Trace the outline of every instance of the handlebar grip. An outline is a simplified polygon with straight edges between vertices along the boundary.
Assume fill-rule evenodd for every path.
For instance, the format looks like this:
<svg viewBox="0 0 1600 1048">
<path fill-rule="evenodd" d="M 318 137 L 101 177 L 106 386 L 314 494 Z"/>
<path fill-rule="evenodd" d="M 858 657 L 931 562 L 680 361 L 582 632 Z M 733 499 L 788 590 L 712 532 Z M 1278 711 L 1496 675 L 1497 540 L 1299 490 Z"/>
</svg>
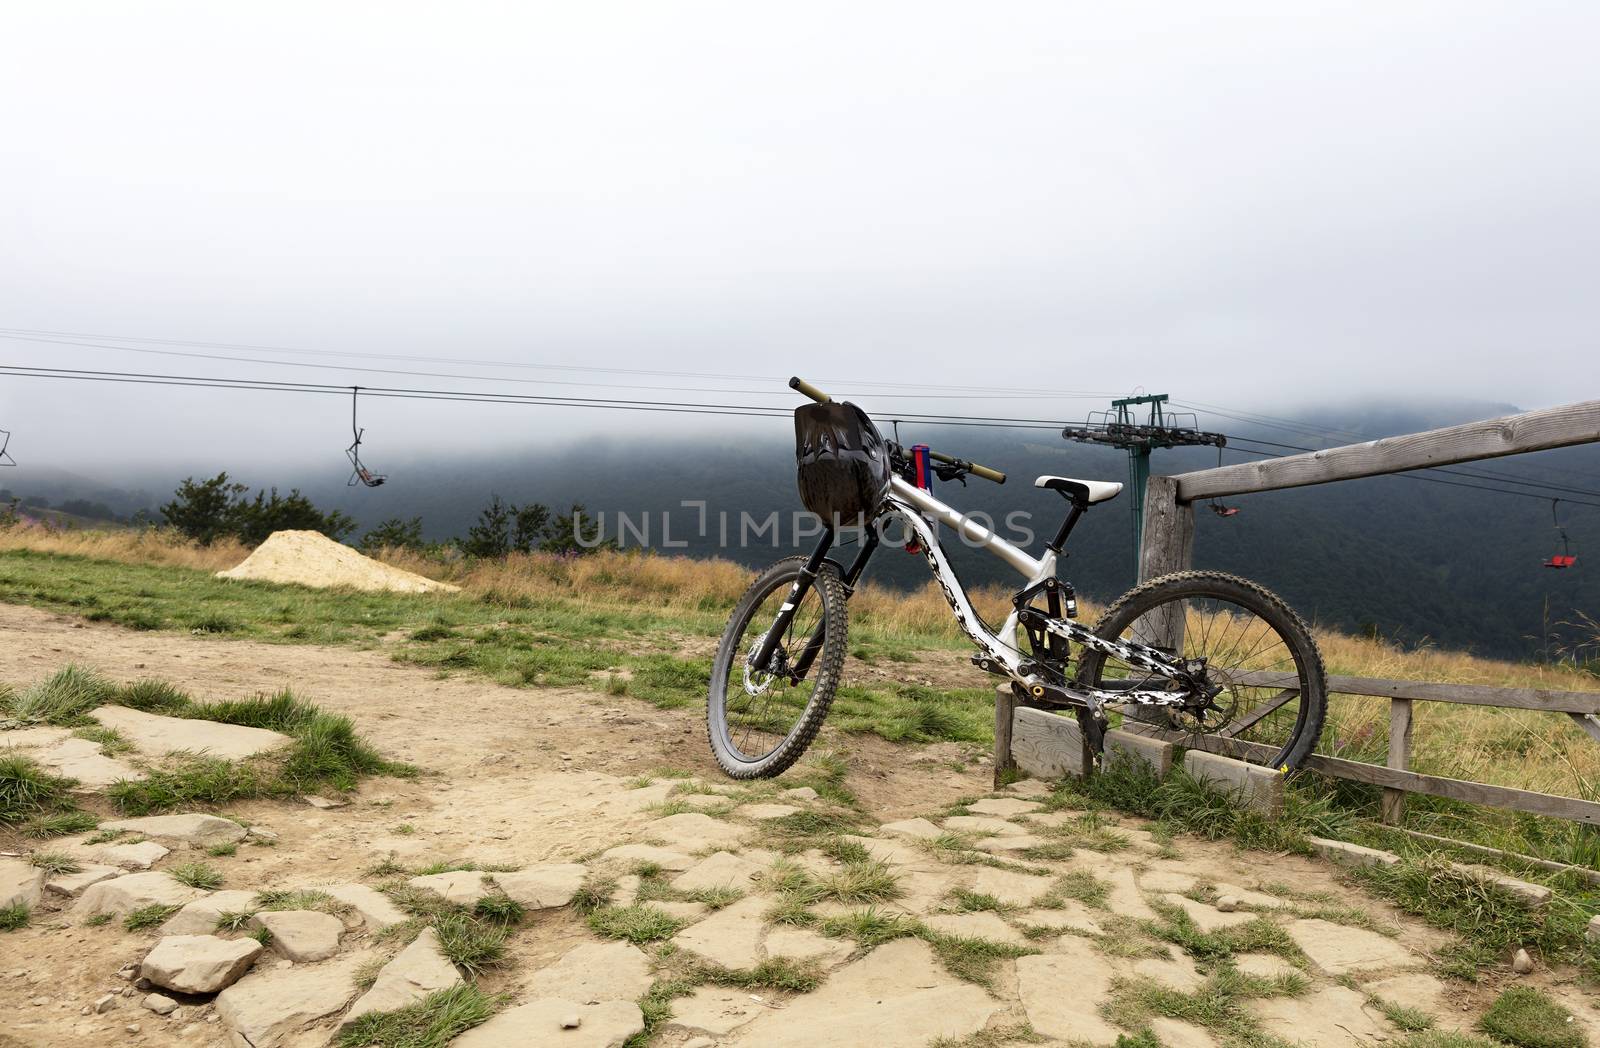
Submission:
<svg viewBox="0 0 1600 1048">
<path fill-rule="evenodd" d="M 973 475 L 1000 484 L 1006 483 L 1006 474 L 974 463 L 966 463 L 954 457 L 941 453 L 930 451 L 928 456 L 934 460 L 949 464 L 964 464 Z"/>
<path fill-rule="evenodd" d="M 792 388 L 816 402 L 825 403 L 831 400 L 829 396 L 816 387 L 798 377 L 791 377 L 788 384 Z"/>
</svg>

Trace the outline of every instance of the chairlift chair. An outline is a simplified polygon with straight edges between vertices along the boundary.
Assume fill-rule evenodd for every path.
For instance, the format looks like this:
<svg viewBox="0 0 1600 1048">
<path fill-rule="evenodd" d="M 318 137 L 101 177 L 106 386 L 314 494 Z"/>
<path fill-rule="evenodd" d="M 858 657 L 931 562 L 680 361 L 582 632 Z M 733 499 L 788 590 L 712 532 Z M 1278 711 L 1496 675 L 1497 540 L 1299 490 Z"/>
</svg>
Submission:
<svg viewBox="0 0 1600 1048">
<path fill-rule="evenodd" d="M 369 488 L 379 487 L 386 482 L 388 476 L 374 473 L 360 460 L 360 448 L 364 431 L 357 423 L 357 406 L 360 387 L 352 387 L 352 422 L 353 442 L 345 451 L 351 463 L 353 471 L 346 487 L 360 484 Z"/>
<path fill-rule="evenodd" d="M 1552 499 L 1552 513 L 1553 523 L 1559 533 L 1562 547 L 1562 552 L 1553 555 L 1543 562 L 1543 567 L 1551 569 L 1567 569 L 1575 566 L 1577 558 L 1571 551 L 1568 536 L 1559 519 L 1557 506 L 1559 499 Z"/>
<path fill-rule="evenodd" d="M 18 465 L 15 459 L 11 456 L 7 450 L 11 434 L 10 431 L 0 430 L 0 467 L 15 467 Z"/>
<path fill-rule="evenodd" d="M 1209 508 L 1220 518 L 1227 518 L 1235 516 L 1240 512 L 1239 507 L 1226 505 L 1220 502 L 1215 498 L 1211 498 L 1208 503 Z M 1223 463 L 1222 446 L 1218 445 L 1218 468 L 1222 467 Z"/>
</svg>

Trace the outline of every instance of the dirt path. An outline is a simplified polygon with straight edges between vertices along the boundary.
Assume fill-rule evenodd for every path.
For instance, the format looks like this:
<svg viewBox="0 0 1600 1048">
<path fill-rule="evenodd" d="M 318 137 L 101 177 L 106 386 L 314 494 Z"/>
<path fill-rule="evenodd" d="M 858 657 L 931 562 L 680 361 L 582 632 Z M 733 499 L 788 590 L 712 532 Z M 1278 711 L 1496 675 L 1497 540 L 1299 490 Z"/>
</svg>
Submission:
<svg viewBox="0 0 1600 1048">
<path fill-rule="evenodd" d="M 224 874 L 224 889 L 266 890 L 377 882 L 368 871 L 385 858 L 410 867 L 463 862 L 511 867 L 568 885 L 529 904 L 539 912 L 512 937 L 509 964 L 481 980 L 520 1004 L 468 1039 L 473 1044 L 613 1044 L 602 1035 L 651 984 L 616 974 L 700 956 L 737 970 L 774 957 L 800 957 L 835 973 L 810 993 L 702 987 L 673 1005 L 679 1017 L 659 1029 L 658 1045 L 905 1044 L 1028 1025 L 1051 1042 L 1111 1043 L 1117 1033 L 1095 1009 L 1151 981 L 1190 991 L 1222 973 L 1216 960 L 1194 960 L 1139 931 L 1137 923 L 1185 909 L 1199 928 L 1216 931 L 1263 917 L 1285 934 L 1237 959 L 1259 975 L 1249 1013 L 1269 1034 L 1331 1048 L 1400 1034 L 1367 993 L 1429 1013 L 1443 1029 L 1466 1028 L 1486 1004 L 1486 990 L 1468 991 L 1429 975 L 1430 958 L 1451 940 L 1344 886 L 1328 864 L 1189 840 L 1163 846 L 1135 820 L 1084 821 L 1076 812 L 1046 812 L 1024 786 L 958 814 L 950 804 L 988 793 L 989 767 L 958 746 L 897 747 L 872 737 L 828 738 L 849 763 L 848 786 L 862 801 L 858 841 L 897 883 L 875 912 L 900 914 L 923 931 L 869 951 L 816 932 L 822 920 L 851 920 L 860 907 L 828 887 L 859 871 L 859 852 L 816 838 L 788 858 L 813 887 L 796 896 L 773 875 L 788 815 L 830 811 L 819 800 L 779 795 L 783 781 L 743 793 L 719 775 L 707 753 L 700 716 L 579 689 L 518 690 L 393 662 L 382 652 L 131 632 L 24 607 L 0 606 L 0 680 L 23 685 L 75 661 L 119 680 L 158 676 L 203 698 L 231 698 L 284 688 L 350 717 L 383 754 L 422 766 L 420 779 L 368 779 L 345 806 L 321 811 L 298 803 L 252 802 L 228 811 L 277 835 L 276 844 L 207 859 Z M 147 1010 L 120 970 L 144 956 L 161 935 L 85 924 L 83 902 L 49 894 L 30 928 L 0 936 L 0 1015 L 0 1045 L 222 1045 L 246 1021 L 197 995 L 165 1018 Z M 687 922 L 670 957 L 615 942 L 596 955 L 598 938 L 566 904 L 579 875 L 618 875 L 623 894 L 657 885 L 656 898 Z M 345 912 L 346 935 L 321 984 L 347 985 L 356 960 L 394 955 L 369 922 Z M 316 1015 L 250 1035 L 252 1044 L 326 1044 L 333 1020 Z M 988 965 L 983 986 L 954 973 L 971 940 L 1017 947 Z M 1217 1044 L 1218 1032 L 1146 1015 L 1152 1029 L 1172 1047 Z M 275 986 L 304 969 L 268 952 L 239 986 Z M 627 879 L 636 855 L 604 853 L 627 843 L 660 849 L 644 885 Z M 470 902 L 495 886 L 477 874 L 454 874 L 446 888 Z M 769 908 L 800 899 L 810 927 L 769 924 Z M 541 1009 L 548 998 L 587 1018 L 563 1035 Z M 956 850 L 917 843 L 940 832 L 964 834 Z M 639 781 L 658 768 L 673 768 L 696 779 Z M 1340 924 L 1318 896 L 1354 913 Z M 157 869 L 195 855 L 178 848 Z"/>
</svg>

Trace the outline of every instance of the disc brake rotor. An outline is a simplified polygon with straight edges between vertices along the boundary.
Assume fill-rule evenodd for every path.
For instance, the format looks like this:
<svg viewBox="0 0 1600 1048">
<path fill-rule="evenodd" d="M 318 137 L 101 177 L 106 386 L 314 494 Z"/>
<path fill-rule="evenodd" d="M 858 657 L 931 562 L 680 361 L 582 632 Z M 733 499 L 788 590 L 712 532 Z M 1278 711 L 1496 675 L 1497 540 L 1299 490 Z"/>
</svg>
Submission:
<svg viewBox="0 0 1600 1048">
<path fill-rule="evenodd" d="M 752 665 L 767 635 L 763 633 L 755 638 L 744 661 L 743 674 L 743 684 L 745 692 L 752 697 L 758 697 L 767 693 L 778 679 L 778 675 L 757 671 Z M 781 667 L 785 660 L 780 646 L 774 649 L 772 656 L 773 661 Z"/>
</svg>

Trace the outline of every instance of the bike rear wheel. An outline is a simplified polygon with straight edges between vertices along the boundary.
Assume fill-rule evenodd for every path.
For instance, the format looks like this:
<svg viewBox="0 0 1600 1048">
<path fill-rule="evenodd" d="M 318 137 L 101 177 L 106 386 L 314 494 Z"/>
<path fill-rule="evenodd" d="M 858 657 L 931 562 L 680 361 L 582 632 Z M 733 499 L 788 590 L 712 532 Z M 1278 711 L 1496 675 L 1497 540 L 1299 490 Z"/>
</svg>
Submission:
<svg viewBox="0 0 1600 1048">
<path fill-rule="evenodd" d="M 1248 580 L 1216 572 L 1183 572 L 1157 578 L 1127 593 L 1108 609 L 1094 629 L 1099 638 L 1116 641 L 1134 641 L 1177 653 L 1187 660 L 1205 659 L 1205 679 L 1220 690 L 1202 706 L 1124 706 L 1122 712 L 1136 730 L 1140 721 L 1179 735 L 1180 744 L 1288 771 L 1298 767 L 1316 746 L 1326 714 L 1327 683 L 1320 653 L 1303 620 L 1276 595 Z M 1106 653 L 1084 650 L 1076 678 L 1080 685 L 1099 689 L 1180 690 L 1175 682 Z"/>
<path fill-rule="evenodd" d="M 830 707 L 843 667 L 847 644 L 846 591 L 834 565 L 825 561 L 811 586 L 795 607 L 794 615 L 773 653 L 769 674 L 756 671 L 750 663 L 799 579 L 807 558 L 797 557 L 778 561 L 761 574 L 738 602 L 724 631 L 712 668 L 707 713 L 708 736 L 713 755 L 726 774 L 739 780 L 777 776 L 792 765 L 813 741 Z M 809 664 L 801 673 L 796 665 L 814 645 Z"/>
</svg>

